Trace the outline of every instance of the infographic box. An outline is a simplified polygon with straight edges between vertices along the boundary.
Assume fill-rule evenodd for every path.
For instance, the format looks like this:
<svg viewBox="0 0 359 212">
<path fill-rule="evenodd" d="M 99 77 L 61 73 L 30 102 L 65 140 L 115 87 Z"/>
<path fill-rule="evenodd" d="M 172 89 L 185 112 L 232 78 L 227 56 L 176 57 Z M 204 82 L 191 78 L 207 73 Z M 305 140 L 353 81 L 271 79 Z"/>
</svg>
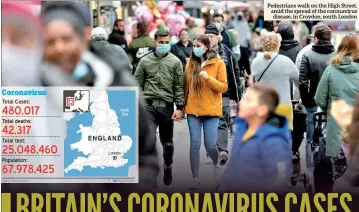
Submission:
<svg viewBox="0 0 359 212">
<path fill-rule="evenodd" d="M 138 183 L 138 87 L 131 87 L 91 88 L 87 87 L 39 87 L 35 88 L 23 87 L 3 87 L 1 91 L 1 149 L 2 183 Z"/>
</svg>

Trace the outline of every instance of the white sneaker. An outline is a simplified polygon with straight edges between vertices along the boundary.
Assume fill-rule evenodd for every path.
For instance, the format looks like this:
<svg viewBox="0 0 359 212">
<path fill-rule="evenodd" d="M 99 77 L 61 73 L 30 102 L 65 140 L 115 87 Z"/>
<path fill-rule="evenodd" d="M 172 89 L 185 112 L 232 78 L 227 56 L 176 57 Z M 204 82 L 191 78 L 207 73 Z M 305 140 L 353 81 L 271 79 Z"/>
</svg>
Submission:
<svg viewBox="0 0 359 212">
<path fill-rule="evenodd" d="M 220 170 L 221 172 L 220 167 L 218 164 L 213 166 L 213 171 L 214 179 L 216 183 L 216 185 L 218 181 L 220 176 Z"/>
<path fill-rule="evenodd" d="M 200 182 L 199 178 L 193 178 L 193 179 L 190 186 L 190 190 L 195 190 L 199 188 L 200 186 Z"/>
</svg>

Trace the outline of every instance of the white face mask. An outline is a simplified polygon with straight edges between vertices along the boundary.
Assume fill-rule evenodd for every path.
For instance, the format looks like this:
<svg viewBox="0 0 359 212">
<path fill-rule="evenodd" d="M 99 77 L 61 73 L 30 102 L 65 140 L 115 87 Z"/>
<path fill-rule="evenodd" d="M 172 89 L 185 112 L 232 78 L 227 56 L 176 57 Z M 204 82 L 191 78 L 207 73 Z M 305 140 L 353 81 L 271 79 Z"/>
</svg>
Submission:
<svg viewBox="0 0 359 212">
<path fill-rule="evenodd" d="M 2 43 L 2 68 L 1 72 L 2 84 L 4 86 L 34 86 L 39 85 L 40 79 L 40 71 L 39 66 L 41 62 L 42 52 L 39 47 L 35 47 L 31 49 L 16 46 L 6 43 Z"/>
<path fill-rule="evenodd" d="M 224 36 L 220 35 L 218 37 L 219 42 L 222 42 L 223 41 L 223 37 Z"/>
</svg>

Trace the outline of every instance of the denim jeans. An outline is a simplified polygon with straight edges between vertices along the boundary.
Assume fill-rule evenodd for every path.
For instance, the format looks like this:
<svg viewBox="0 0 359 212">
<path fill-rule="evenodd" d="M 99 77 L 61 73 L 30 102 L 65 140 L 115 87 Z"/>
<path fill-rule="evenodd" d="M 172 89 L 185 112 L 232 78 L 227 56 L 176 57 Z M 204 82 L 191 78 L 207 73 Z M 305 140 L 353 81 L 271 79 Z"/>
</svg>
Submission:
<svg viewBox="0 0 359 212">
<path fill-rule="evenodd" d="M 317 112 L 318 107 L 316 106 L 312 107 L 310 107 L 306 108 L 307 114 L 307 126 L 306 137 L 307 141 L 312 141 L 313 137 L 314 127 L 313 119 L 314 117 L 314 113 Z"/>
<path fill-rule="evenodd" d="M 219 118 L 218 133 L 217 140 L 217 144 L 219 152 L 227 152 L 228 154 L 227 146 L 228 148 L 228 138 L 229 134 L 228 131 L 230 124 L 230 101 L 229 97 L 222 97 L 222 109 L 223 113 L 222 117 Z"/>
<path fill-rule="evenodd" d="M 313 170 L 314 166 L 313 155 L 311 148 L 311 141 L 313 140 L 314 124 L 313 120 L 314 116 L 314 113 L 317 112 L 318 107 L 316 106 L 312 107 L 310 107 L 306 108 L 307 116 L 307 123 L 306 138 L 307 142 L 306 143 L 306 166 L 308 170 Z"/>
<path fill-rule="evenodd" d="M 197 117 L 192 115 L 188 115 L 187 120 L 189 128 L 190 136 L 190 159 L 192 174 L 195 179 L 199 176 L 200 154 L 201 141 L 202 131 L 203 126 L 204 138 L 204 143 L 206 150 L 208 154 L 212 160 L 214 165 L 217 165 L 219 156 L 218 150 L 216 144 L 217 131 L 218 127 L 219 119 L 218 117 Z"/>
</svg>

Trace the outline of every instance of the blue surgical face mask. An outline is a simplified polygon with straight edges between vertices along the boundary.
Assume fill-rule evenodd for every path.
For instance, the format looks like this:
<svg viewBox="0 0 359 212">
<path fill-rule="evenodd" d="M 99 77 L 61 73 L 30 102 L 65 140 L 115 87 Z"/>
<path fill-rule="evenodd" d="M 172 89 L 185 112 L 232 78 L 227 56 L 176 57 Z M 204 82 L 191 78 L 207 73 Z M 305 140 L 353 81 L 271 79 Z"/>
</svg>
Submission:
<svg viewBox="0 0 359 212">
<path fill-rule="evenodd" d="M 203 56 L 205 52 L 205 48 L 203 47 L 194 47 L 193 50 L 194 55 L 197 57 L 202 57 Z"/>
<path fill-rule="evenodd" d="M 170 44 L 157 44 L 156 51 L 161 54 L 163 55 L 167 53 L 170 49 Z"/>
<path fill-rule="evenodd" d="M 90 72 L 89 68 L 87 64 L 83 62 L 82 62 L 78 64 L 75 69 L 72 75 L 72 76 L 74 80 L 79 80 L 84 77 Z"/>
</svg>

